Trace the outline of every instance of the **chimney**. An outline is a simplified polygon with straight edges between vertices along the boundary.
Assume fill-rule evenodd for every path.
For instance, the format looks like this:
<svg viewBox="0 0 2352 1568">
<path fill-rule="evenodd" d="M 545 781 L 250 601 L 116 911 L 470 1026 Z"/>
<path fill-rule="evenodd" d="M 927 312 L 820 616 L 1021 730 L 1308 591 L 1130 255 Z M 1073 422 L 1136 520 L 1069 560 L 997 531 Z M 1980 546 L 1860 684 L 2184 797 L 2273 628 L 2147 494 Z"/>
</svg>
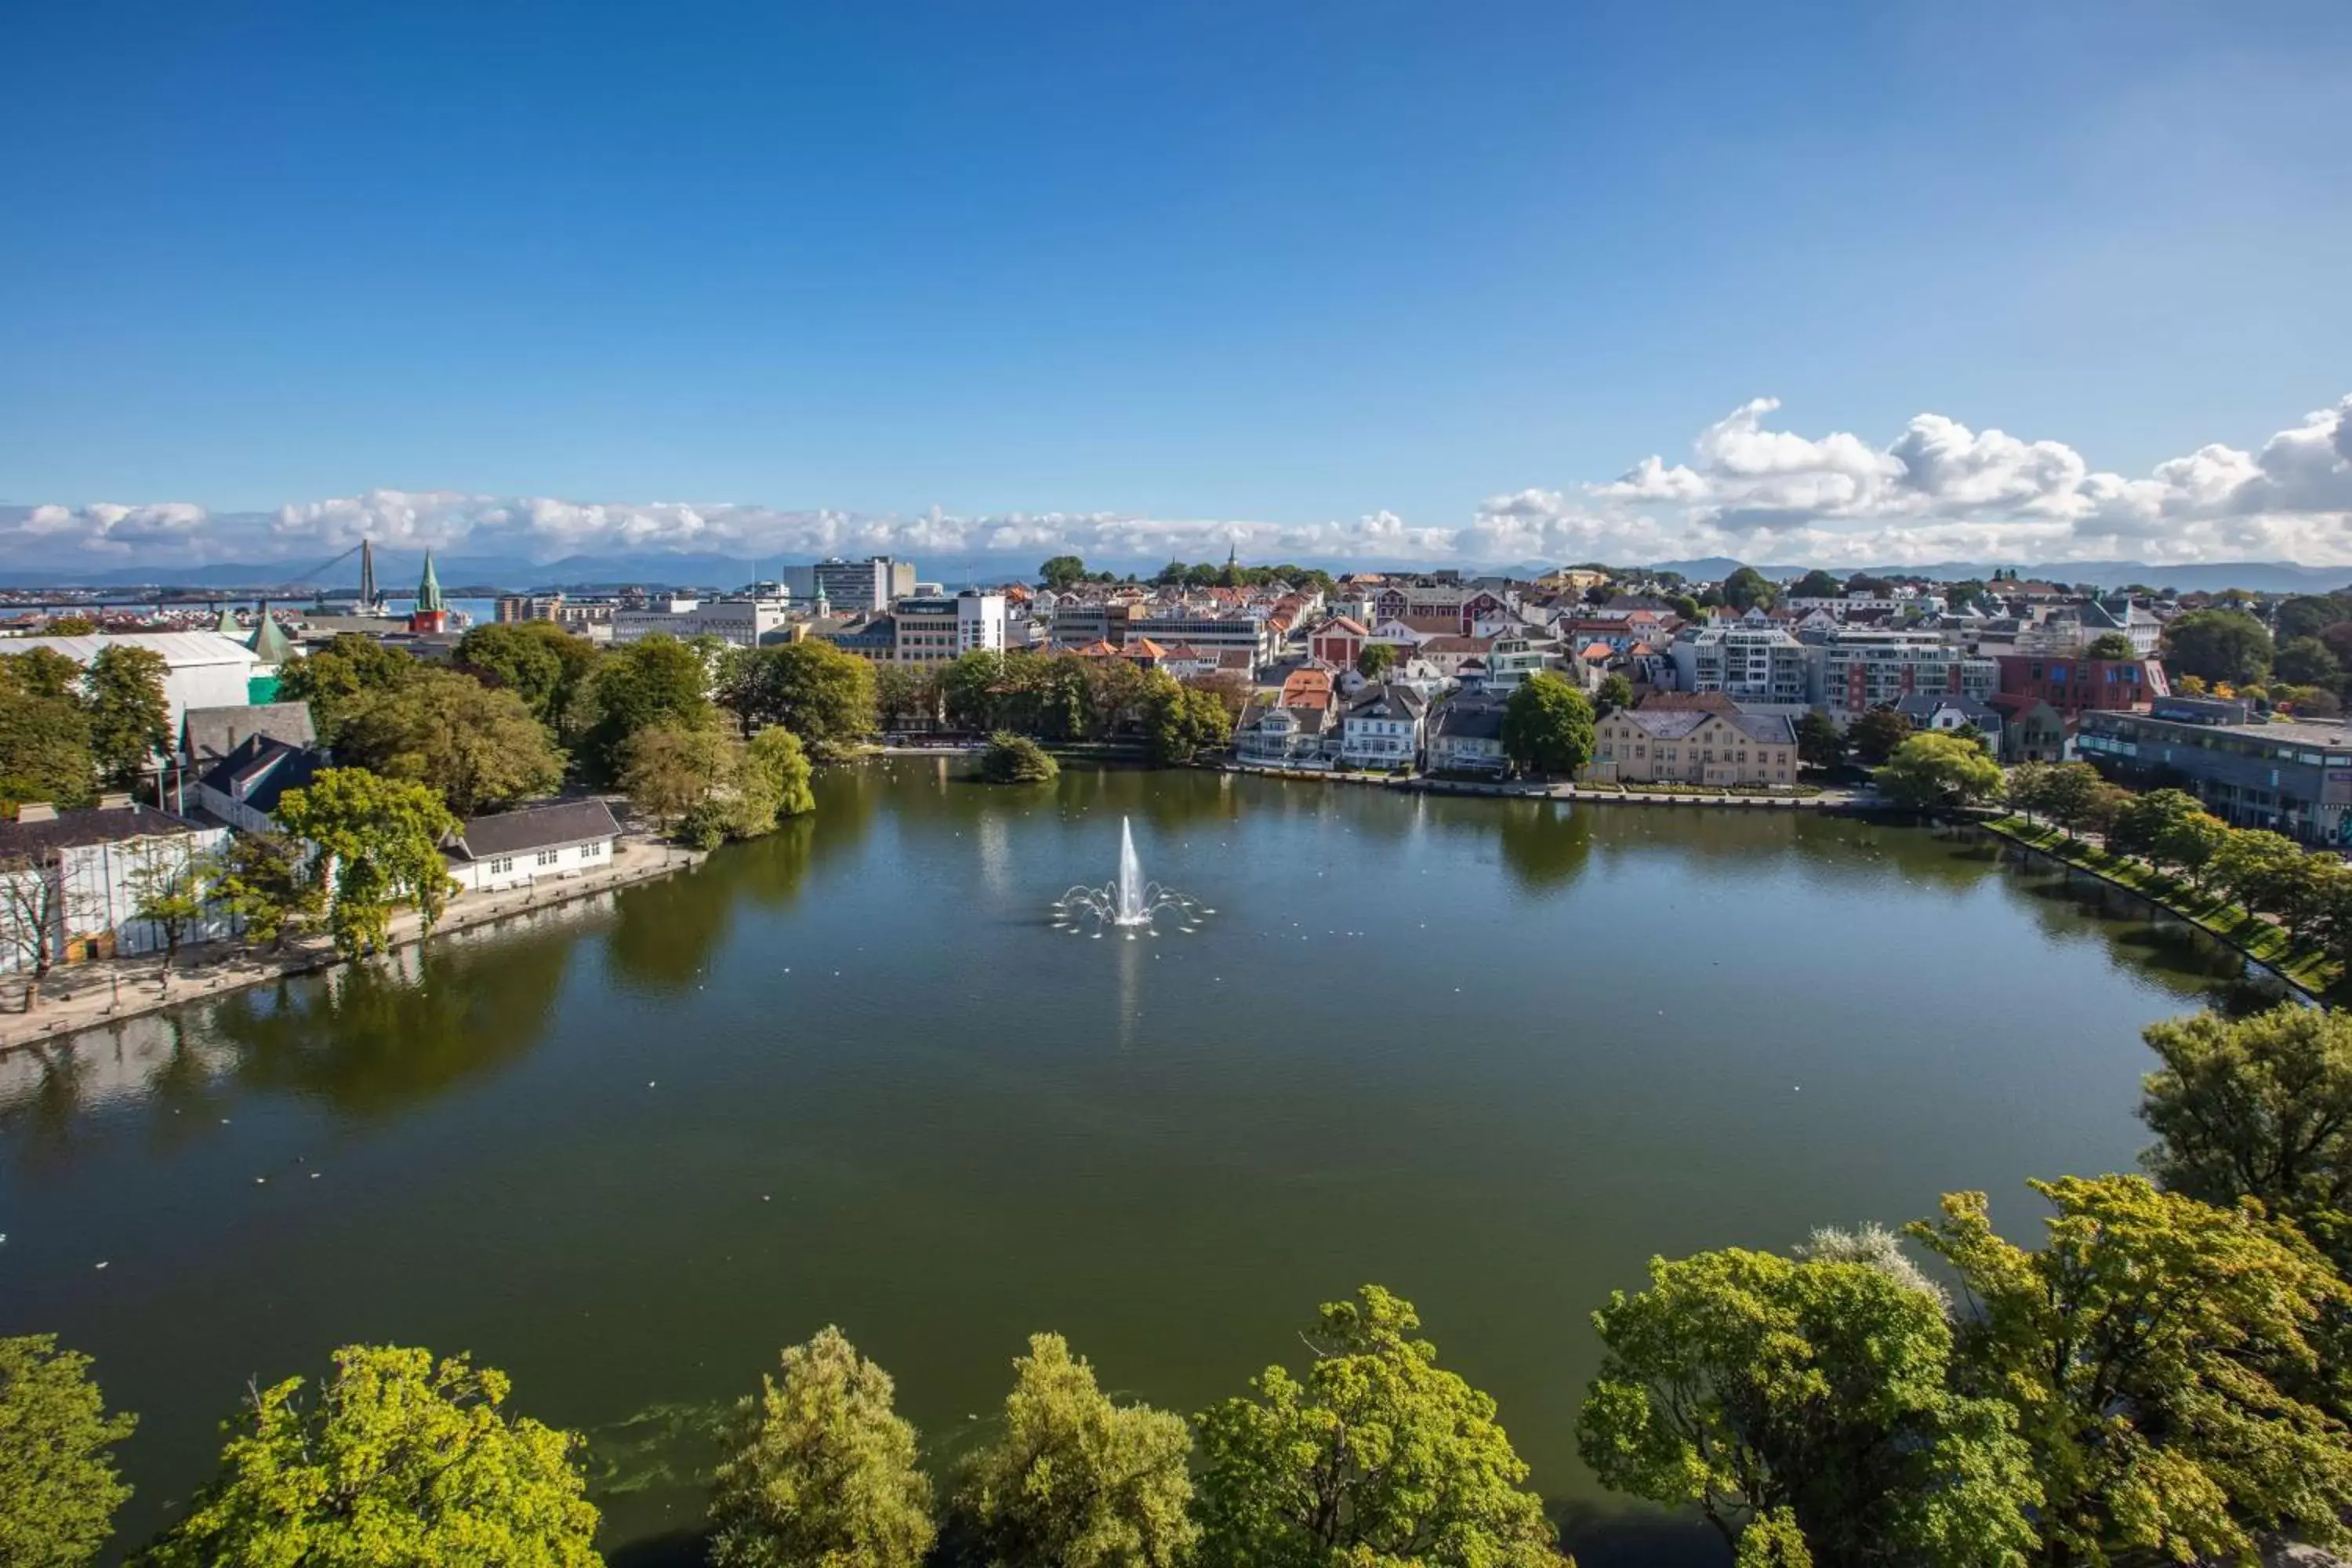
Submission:
<svg viewBox="0 0 2352 1568">
<path fill-rule="evenodd" d="M 58 816 L 54 803 L 45 802 L 24 802 L 17 806 L 16 821 L 21 824 L 55 821 Z"/>
</svg>

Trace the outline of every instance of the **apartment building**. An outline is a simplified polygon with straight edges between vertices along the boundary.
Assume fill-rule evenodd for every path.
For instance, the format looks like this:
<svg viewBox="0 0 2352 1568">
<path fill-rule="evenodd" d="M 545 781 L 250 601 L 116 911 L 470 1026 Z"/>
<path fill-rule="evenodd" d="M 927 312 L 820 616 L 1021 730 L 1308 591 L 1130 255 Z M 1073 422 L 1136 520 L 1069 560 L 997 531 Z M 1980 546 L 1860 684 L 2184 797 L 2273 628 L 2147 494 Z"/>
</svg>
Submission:
<svg viewBox="0 0 2352 1568">
<path fill-rule="evenodd" d="M 853 562 L 835 557 L 806 565 L 787 566 L 782 569 L 782 584 L 792 597 L 809 602 L 823 598 L 834 613 L 873 612 L 886 608 L 894 599 L 917 593 L 915 563 L 883 555 Z"/>
<path fill-rule="evenodd" d="M 1841 629 L 1821 644 L 1802 645 L 1807 664 L 1807 698 L 1843 725 L 1874 707 L 1890 707 L 1910 695 L 1943 693 L 1986 703 L 1999 687 L 1999 665 L 1995 658 L 1970 654 L 1932 633 Z"/>
<path fill-rule="evenodd" d="M 1797 782 L 1799 762 L 1794 727 L 1787 717 L 1692 709 L 1616 710 L 1597 725 L 1594 755 L 1582 775 L 1595 783 L 1653 784 L 1695 784 L 1724 787 L 1789 787 Z"/>
<path fill-rule="evenodd" d="M 1685 628 L 1666 649 L 1675 667 L 1678 690 L 1698 693 L 1720 693 L 1738 702 L 1800 706 L 1808 700 L 1807 648 L 1793 635 L 1779 626 L 1727 626 Z"/>
<path fill-rule="evenodd" d="M 1003 595 L 969 590 L 956 595 L 910 595 L 895 600 L 890 609 L 894 628 L 893 658 L 899 663 L 944 663 L 973 651 L 1003 651 L 1006 645 L 1006 603 Z"/>
<path fill-rule="evenodd" d="M 704 600 L 681 595 L 655 600 L 644 607 L 615 610 L 612 619 L 611 641 L 625 645 L 655 635 L 667 635 L 685 640 L 709 634 L 736 647 L 751 647 L 788 638 L 789 602 L 781 598 L 726 598 Z"/>
</svg>

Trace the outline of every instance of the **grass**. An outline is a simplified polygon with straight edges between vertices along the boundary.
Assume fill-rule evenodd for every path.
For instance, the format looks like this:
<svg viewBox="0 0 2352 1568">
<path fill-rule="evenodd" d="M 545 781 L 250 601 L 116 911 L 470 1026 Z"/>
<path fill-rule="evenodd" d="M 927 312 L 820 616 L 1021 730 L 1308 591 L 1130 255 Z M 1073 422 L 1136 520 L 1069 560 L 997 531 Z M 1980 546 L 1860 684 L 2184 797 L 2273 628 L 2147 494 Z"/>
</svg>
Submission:
<svg viewBox="0 0 2352 1568">
<path fill-rule="evenodd" d="M 2087 841 L 2068 837 L 2060 828 L 2013 815 L 1993 818 L 1983 825 L 2010 839 L 2098 875 L 2143 896 L 2221 939 L 2315 994 L 2331 994 L 2345 982 L 2344 967 L 2318 945 L 2295 940 L 2284 928 L 2221 896 L 2168 875 L 2136 858 L 2111 853 Z"/>
</svg>

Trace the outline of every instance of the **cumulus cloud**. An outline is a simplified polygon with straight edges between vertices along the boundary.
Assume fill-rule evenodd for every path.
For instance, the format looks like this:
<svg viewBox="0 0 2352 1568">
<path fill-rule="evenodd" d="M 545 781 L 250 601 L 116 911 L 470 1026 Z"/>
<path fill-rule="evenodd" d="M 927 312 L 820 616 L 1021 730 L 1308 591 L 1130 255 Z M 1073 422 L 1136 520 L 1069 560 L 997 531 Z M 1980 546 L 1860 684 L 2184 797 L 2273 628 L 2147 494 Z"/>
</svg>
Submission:
<svg viewBox="0 0 2352 1568">
<path fill-rule="evenodd" d="M 193 504 L 0 507 L 0 563 L 58 569 L 78 558 L 118 567 L 127 556 L 163 566 L 227 561 L 319 562 L 367 538 L 386 549 L 554 562 L 572 555 L 709 553 L 775 560 L 891 552 L 950 571 L 961 563 L 1029 563 L 1065 550 L 1107 563 L 1220 558 L 1230 549 L 1254 559 L 1476 566 L 1591 558 L 1633 563 L 1719 554 L 1771 563 L 1889 564 L 1958 560 L 2018 563 L 2126 558 L 2159 564 L 2251 558 L 2352 565 L 2352 395 L 2245 451 L 2217 443 L 2161 463 L 2141 479 L 2095 469 L 2074 447 L 1923 412 L 1882 444 L 1846 431 L 1811 437 L 1777 426 L 1778 400 L 1757 397 L 1700 430 L 1681 461 L 1653 454 L 1610 480 L 1497 493 L 1460 523 L 1414 523 L 1390 510 L 1308 523 L 1170 519 L 1122 512 L 885 515 L 687 501 L 621 503 L 393 489 L 285 505 L 273 514 L 216 514 Z"/>
</svg>

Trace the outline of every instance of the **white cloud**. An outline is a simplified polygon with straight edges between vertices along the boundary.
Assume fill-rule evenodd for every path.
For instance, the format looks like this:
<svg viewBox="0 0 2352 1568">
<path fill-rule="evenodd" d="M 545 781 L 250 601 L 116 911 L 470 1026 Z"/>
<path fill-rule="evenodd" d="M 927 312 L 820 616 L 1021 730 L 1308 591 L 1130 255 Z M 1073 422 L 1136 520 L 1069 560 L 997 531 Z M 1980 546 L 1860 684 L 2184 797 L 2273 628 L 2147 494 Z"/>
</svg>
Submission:
<svg viewBox="0 0 2352 1568">
<path fill-rule="evenodd" d="M 1701 430 L 1685 461 L 1648 456 L 1614 480 L 1496 494 L 1460 526 L 1414 524 L 1391 511 L 1299 524 L 1230 519 L 1168 519 L 1117 512 L 885 515 L 703 502 L 600 503 L 444 491 L 383 491 L 285 505 L 273 514 L 214 514 L 194 504 L 0 507 L 0 560 L 22 567 L 245 561 L 320 562 L 369 537 L 388 550 L 554 561 L 572 555 L 702 553 L 778 560 L 888 551 L 951 575 L 961 563 L 1021 563 L 1066 550 L 1100 562 L 1217 559 L 1234 548 L 1251 559 L 1477 565 L 1587 559 L 1640 562 L 1719 554 L 1773 563 L 2032 563 L 2126 558 L 2158 563 L 2254 559 L 2352 565 L 2352 396 L 2247 450 L 2212 444 L 2159 464 L 2144 479 L 2095 470 L 2073 447 L 1921 413 L 1882 446 L 1845 431 L 1815 437 L 1769 426 L 1778 401 L 1756 398 Z"/>
</svg>

